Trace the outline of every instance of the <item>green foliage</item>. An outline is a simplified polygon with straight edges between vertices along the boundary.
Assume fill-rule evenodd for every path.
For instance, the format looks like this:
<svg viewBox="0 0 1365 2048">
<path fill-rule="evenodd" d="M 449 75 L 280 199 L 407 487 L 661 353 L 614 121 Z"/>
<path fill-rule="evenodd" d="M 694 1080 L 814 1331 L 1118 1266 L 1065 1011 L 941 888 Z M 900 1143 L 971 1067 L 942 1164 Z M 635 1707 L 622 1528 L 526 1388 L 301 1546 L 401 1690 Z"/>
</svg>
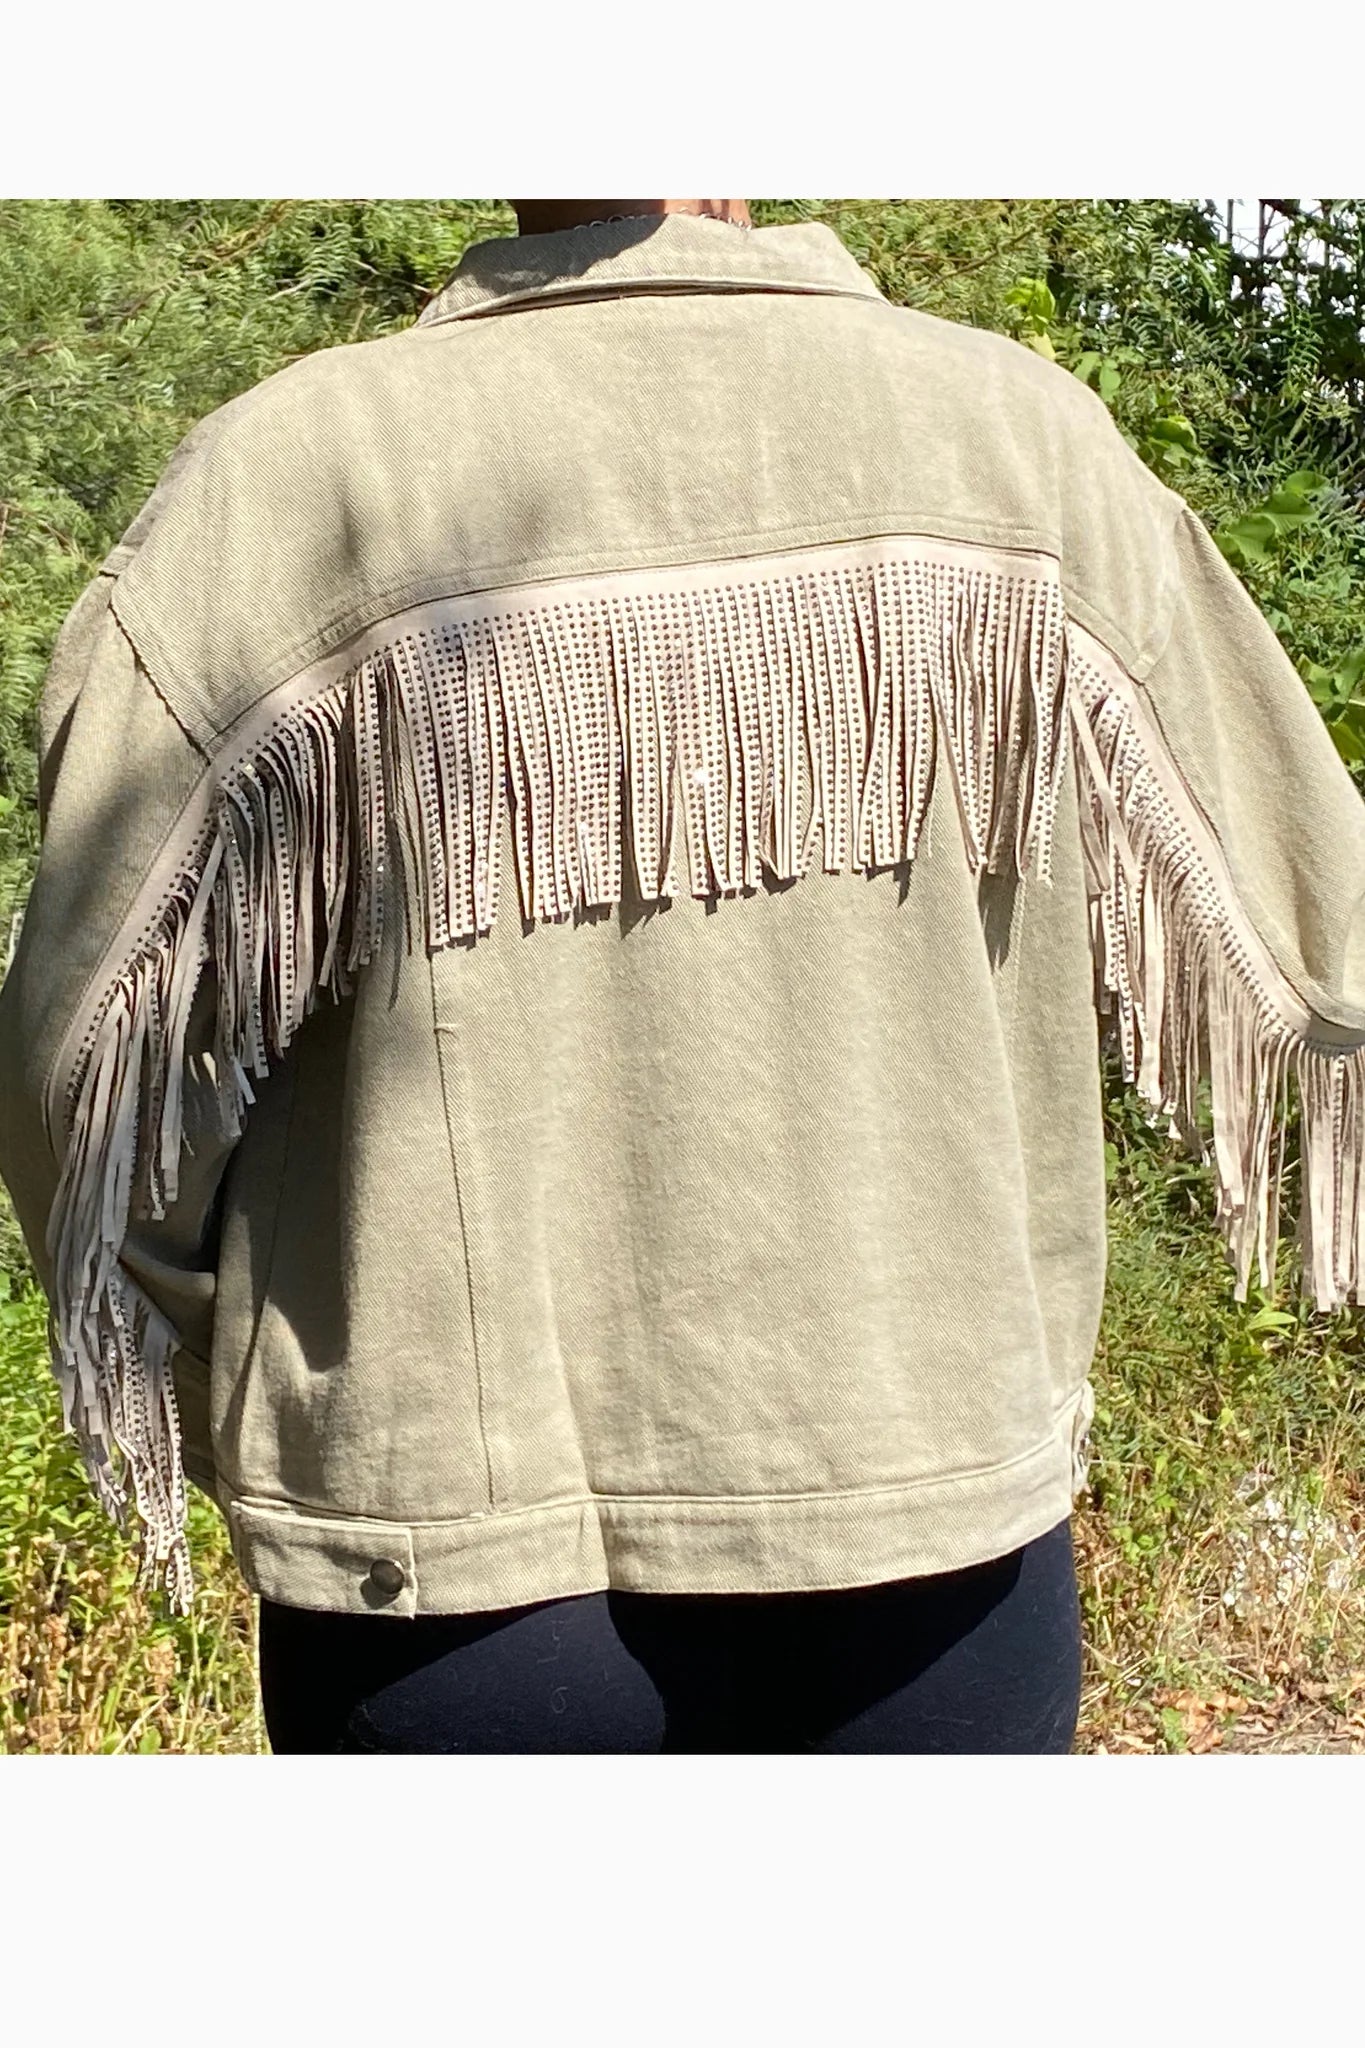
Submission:
<svg viewBox="0 0 1365 2048">
<path fill-rule="evenodd" d="M 1352 765 L 1365 761 L 1365 646 L 1350 654 L 1333 672 L 1314 662 L 1306 664 L 1306 681 L 1343 758 Z"/>
<path fill-rule="evenodd" d="M 1365 396 L 1365 202 L 1297 202 L 1279 267 L 1228 249 L 1212 205 L 1195 201 L 777 201 L 752 202 L 756 223 L 824 219 L 895 302 L 1006 333 L 1094 389 L 1141 458 L 1190 500 L 1286 646 L 1353 773 L 1365 765 L 1365 445 L 1358 427 Z M 411 321 L 471 241 L 516 227 L 505 202 L 0 201 L 0 944 L 36 857 L 34 710 L 56 627 L 142 503 L 175 444 L 199 417 L 303 353 L 364 340 Z M 1307 1510 L 1356 1515 L 1365 1447 L 1359 1376 L 1361 1316 L 1344 1316 L 1326 1334 L 1307 1311 L 1259 1297 L 1233 1305 L 1207 1168 L 1176 1153 L 1111 1070 L 1104 1083 L 1112 1256 L 1099 1355 L 1093 1496 L 1079 1517 L 1094 1668 L 1115 1698 L 1212 1652 L 1261 1671 L 1290 1624 L 1234 1624 L 1222 1600 L 1237 1571 L 1248 1474 L 1267 1474 Z M 125 1549 L 93 1503 L 60 1420 L 44 1357 L 43 1315 L 7 1205 L 0 1201 L 0 1601 L 9 1675 L 4 1738 L 11 1747 L 251 1747 L 257 1743 L 247 1610 L 215 1511 L 196 1495 L 192 1531 L 202 1603 L 189 1623 L 150 1613 L 132 1592 Z M 1294 1642 L 1325 1641 L 1321 1599 L 1294 1609 Z M 1334 1634 L 1349 1656 L 1364 1606 L 1356 1579 Z M 1168 1714 L 1167 1747 L 1183 1742 L 1178 1715 Z"/>
<path fill-rule="evenodd" d="M 92 1753 L 259 1749 L 262 1744 L 252 1653 L 250 1605 L 236 1576 L 222 1519 L 204 1496 L 191 1492 L 188 1528 L 201 1592 L 193 1614 L 179 1618 L 154 1609 L 135 1590 L 130 1548 L 95 1501 L 72 1439 L 62 1431 L 58 1396 L 47 1362 L 45 1301 L 35 1289 L 17 1287 L 0 1271 L 0 1620 L 0 1749 Z"/>
<path fill-rule="evenodd" d="M 178 440 L 199 418 L 277 369 L 317 348 L 362 340 L 408 322 L 446 278 L 469 240 L 516 229 L 512 214 L 500 205 L 399 202 L 0 201 L 0 682 L 0 960 L 12 911 L 23 895 L 37 847 L 33 712 L 57 626 L 77 595 L 142 504 Z"/>
<path fill-rule="evenodd" d="M 1034 348 L 1045 341 L 1051 354 L 1097 391 L 1142 459 L 1195 506 L 1279 634 L 1322 708 L 1340 753 L 1353 766 L 1361 760 L 1360 710 L 1327 679 L 1344 677 L 1363 648 L 1358 589 L 1365 562 L 1365 444 L 1357 425 L 1365 392 L 1365 202 L 1337 203 L 1325 226 L 1337 249 L 1325 277 L 1305 253 L 1303 237 L 1289 248 L 1270 294 L 1265 276 L 1249 291 L 1246 262 L 1216 239 L 1208 208 L 1158 201 L 1062 206 L 1046 275 L 1017 278 L 1004 296 L 1011 329 Z"/>
<path fill-rule="evenodd" d="M 1315 501 L 1329 480 L 1315 471 L 1299 471 L 1284 480 L 1262 505 L 1220 524 L 1215 537 L 1219 548 L 1234 567 L 1242 569 L 1267 561 L 1282 538 L 1307 524 L 1315 516 Z"/>
<path fill-rule="evenodd" d="M 1105 1075 L 1106 1166 L 1109 1184 L 1109 1282 L 1094 1369 L 1096 1408 L 1090 1491 L 1077 1516 L 1082 1551 L 1099 1569 L 1082 1581 L 1092 1659 L 1112 1707 L 1168 1682 L 1240 1681 L 1283 1662 L 1353 1669 L 1365 1651 L 1365 1568 L 1358 1542 L 1365 1449 L 1365 1382 L 1359 1370 L 1365 1313 L 1354 1309 L 1326 1323 L 1306 1303 L 1271 1299 L 1253 1282 L 1246 1305 L 1231 1302 L 1226 1257 L 1214 1226 L 1215 1191 L 1211 1168 L 1178 1152 L 1110 1064 Z M 1268 1493 L 1288 1504 L 1282 1529 L 1257 1506 Z M 1290 1169 L 1284 1200 L 1297 1203 L 1297 1171 Z M 1285 1580 L 1283 1568 L 1303 1560 L 1302 1576 Z M 1282 1245 L 1277 1282 L 1284 1282 L 1288 1248 Z M 1297 1545 L 1291 1521 L 1309 1535 Z"/>
</svg>

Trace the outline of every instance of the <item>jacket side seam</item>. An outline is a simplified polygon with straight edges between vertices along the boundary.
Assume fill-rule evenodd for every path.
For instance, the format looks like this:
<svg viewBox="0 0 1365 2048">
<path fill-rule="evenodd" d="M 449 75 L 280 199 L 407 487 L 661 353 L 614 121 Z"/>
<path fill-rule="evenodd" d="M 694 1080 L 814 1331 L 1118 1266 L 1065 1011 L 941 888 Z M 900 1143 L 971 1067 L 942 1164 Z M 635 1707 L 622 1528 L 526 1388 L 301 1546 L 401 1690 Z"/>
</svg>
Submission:
<svg viewBox="0 0 1365 2048">
<path fill-rule="evenodd" d="M 428 976 L 443 1114 L 464 1259 L 466 1290 L 469 1311 L 471 1348 L 474 1362 L 478 1426 L 485 1467 L 486 1498 L 489 1512 L 495 1511 L 496 1491 L 487 1423 L 485 1376 L 479 1335 L 469 1228 L 466 1216 L 465 1200 L 457 1154 L 445 1063 L 436 1011 L 435 981 L 429 967 Z"/>
</svg>

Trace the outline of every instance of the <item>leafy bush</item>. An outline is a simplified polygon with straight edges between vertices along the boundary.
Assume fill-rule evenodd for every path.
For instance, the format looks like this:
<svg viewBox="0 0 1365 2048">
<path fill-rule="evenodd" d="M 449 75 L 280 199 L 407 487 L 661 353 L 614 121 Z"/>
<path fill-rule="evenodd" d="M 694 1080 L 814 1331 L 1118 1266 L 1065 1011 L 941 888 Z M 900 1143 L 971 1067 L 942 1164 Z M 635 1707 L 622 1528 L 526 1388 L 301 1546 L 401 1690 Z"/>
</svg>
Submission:
<svg viewBox="0 0 1365 2048">
<path fill-rule="evenodd" d="M 1277 261 L 1229 249 L 1213 203 L 1186 201 L 801 201 L 754 201 L 755 223 L 823 218 L 895 301 L 1011 334 L 1093 386 L 1141 457 L 1193 503 L 1285 642 L 1353 774 L 1365 763 L 1365 448 L 1358 426 L 1365 399 L 1365 202 L 1273 202 L 1290 226 Z M 1298 1674 L 1362 1663 L 1360 1312 L 1323 1322 L 1259 1298 L 1233 1305 L 1205 1170 L 1176 1157 L 1111 1070 L 1105 1088 L 1111 1182 L 1110 1281 L 1098 1355 L 1094 1487 L 1076 1516 L 1090 1649 L 1085 1740 L 1168 1684 L 1272 1689 Z M 56 627 L 194 420 L 302 353 L 405 325 L 446 278 L 468 241 L 516 228 L 505 203 L 131 201 L 0 203 L 0 939 L 27 886 L 37 846 L 33 711 Z M 4 1739 L 10 1749 L 259 1748 L 250 1615 L 216 1512 L 196 1496 L 191 1529 L 201 1596 L 193 1618 L 170 1621 L 134 1592 L 123 1540 L 103 1522 L 61 1426 L 45 1353 L 43 1309 L 9 1208 L 0 1200 L 0 1609 L 4 1622 Z M 1176 1708 L 1154 1706 L 1156 1741 L 1181 1747 Z"/>
</svg>

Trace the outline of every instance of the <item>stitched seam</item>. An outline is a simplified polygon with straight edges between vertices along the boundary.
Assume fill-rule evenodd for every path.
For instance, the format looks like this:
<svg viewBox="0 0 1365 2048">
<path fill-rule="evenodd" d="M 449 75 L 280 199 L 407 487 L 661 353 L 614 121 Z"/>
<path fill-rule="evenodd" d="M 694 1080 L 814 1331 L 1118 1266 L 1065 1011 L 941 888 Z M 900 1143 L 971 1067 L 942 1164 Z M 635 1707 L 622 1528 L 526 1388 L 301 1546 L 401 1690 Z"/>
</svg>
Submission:
<svg viewBox="0 0 1365 2048">
<path fill-rule="evenodd" d="M 1360 1022 L 1342 1023 L 1331 1000 L 1311 982 L 1302 986 L 1283 969 L 1267 935 L 1272 934 L 1279 949 L 1284 950 L 1283 934 L 1259 909 L 1253 919 L 1219 833 L 1185 778 L 1162 725 L 1156 705 L 1147 687 L 1104 641 L 1074 620 L 1068 622 L 1069 629 L 1078 628 L 1094 642 L 1131 690 L 1136 710 L 1151 723 L 1166 761 L 1177 780 L 1189 811 L 1185 828 L 1197 842 L 1200 830 L 1207 837 L 1223 864 L 1232 885 L 1230 890 L 1219 890 L 1219 900 L 1248 952 L 1263 955 L 1274 976 L 1311 1017 L 1340 1031 L 1360 1035 L 1365 1028 Z M 1287 1019 L 1287 1027 L 1310 1044 L 1322 1044 L 1339 1051 L 1338 1041 L 1318 1038 Z M 1274 989 L 1263 987 L 1263 995 L 1274 1004 Z"/>
<path fill-rule="evenodd" d="M 1211 531 L 1180 495 L 1163 486 L 1171 500 L 1168 510 L 1170 522 L 1166 537 L 1164 627 L 1154 639 L 1152 652 L 1144 658 L 1140 658 L 1129 672 L 1133 680 L 1141 686 L 1145 686 L 1145 678 L 1158 666 L 1168 647 L 1174 633 L 1180 593 L 1180 577 L 1176 536 L 1185 513 L 1198 520 L 1206 533 Z"/>
<path fill-rule="evenodd" d="M 815 533 L 822 537 L 800 544 L 813 552 L 825 548 L 851 552 L 857 545 L 880 539 L 930 539 L 946 544 L 1049 556 L 1060 564 L 1060 542 L 1040 530 L 966 519 L 942 522 L 955 528 L 952 534 L 912 524 L 924 514 L 892 511 L 871 522 L 839 520 L 839 538 L 833 538 L 831 525 L 806 522 L 709 534 L 684 558 L 649 559 L 582 574 L 603 576 L 687 567 L 722 566 L 784 552 L 770 543 L 790 535 Z M 603 549 L 556 556 L 559 567 L 535 578 L 515 575 L 525 565 L 517 560 L 493 564 L 478 572 L 481 581 L 465 590 L 451 591 L 432 579 L 408 579 L 368 594 L 364 600 L 297 641 L 265 668 L 277 677 L 231 721 L 235 725 L 262 700 L 342 642 L 402 610 L 446 597 L 463 599 L 537 587 L 571 579 L 580 563 L 600 559 Z M 125 595 L 121 577 L 111 593 L 111 606 L 123 625 L 121 604 L 137 609 L 136 589 Z M 1005 531 L 1033 536 L 1011 542 L 984 538 Z M 154 626 L 144 621 L 146 640 L 162 651 Z M 963 539 L 958 528 L 977 527 L 978 537 Z"/>
<path fill-rule="evenodd" d="M 732 1507 L 830 1502 L 853 1502 L 897 1496 L 1016 1470 L 1058 1447 L 1056 1432 L 1015 1457 L 991 1465 L 931 1475 L 921 1479 L 873 1487 L 787 1493 L 749 1493 L 728 1495 L 581 1493 L 482 1514 L 436 1519 L 389 1520 L 377 1515 L 302 1512 L 292 1503 L 259 1496 L 235 1495 L 231 1501 L 242 1519 L 257 1512 L 301 1528 L 339 1526 L 399 1528 L 418 1531 L 472 1527 L 490 1522 L 504 1524 L 536 1515 L 555 1514 L 571 1508 L 597 1508 L 611 1505 Z M 1055 1412 L 1058 1426 L 1076 1406 L 1080 1396 L 1072 1396 Z"/>
<path fill-rule="evenodd" d="M 241 732 L 261 723 L 261 707 L 273 696 L 313 673 L 338 663 L 336 680 L 344 674 L 350 658 L 344 652 L 349 643 L 404 613 L 447 602 L 462 603 L 493 593 L 480 590 L 427 596 L 415 603 L 370 615 L 366 625 L 340 637 L 329 653 L 305 664 L 271 685 L 216 735 L 218 744 L 211 755 L 196 744 L 196 751 L 204 755 L 205 766 L 148 869 L 145 880 L 133 896 L 124 915 L 91 974 L 47 1068 L 44 1083 L 45 1116 L 52 1103 L 59 1068 L 69 1063 L 63 1058 L 71 1047 L 76 1026 L 87 1010 L 109 960 L 122 952 L 129 926 L 138 926 L 157 914 L 156 894 L 159 888 L 163 906 L 179 871 L 178 856 L 190 834 L 185 831 L 185 819 L 197 819 L 195 829 L 202 829 L 208 820 L 208 795 L 227 755 L 242 750 Z M 997 552 L 987 543 L 894 529 L 826 543 L 795 552 L 833 552 L 845 557 L 877 541 L 926 540 L 968 552 Z M 745 557 L 718 558 L 708 553 L 685 563 L 653 565 L 662 569 L 723 569 L 733 558 L 761 563 L 785 551 L 767 546 Z M 499 586 L 495 593 L 509 598 L 521 590 L 547 589 L 573 578 L 558 575 L 525 583 Z M 1056 555 L 1046 548 L 1000 548 L 998 552 L 1028 554 L 1056 560 Z M 631 570 L 600 571 L 601 582 L 614 575 L 640 573 L 638 564 Z M 49 1144 L 60 1117 L 48 1119 Z M 316 685 L 319 696 L 329 684 L 320 676 Z M 231 748 L 222 744 L 236 735 Z M 158 687 L 144 666 L 149 682 Z"/>
<path fill-rule="evenodd" d="M 97 990 L 103 992 L 105 973 L 112 950 L 147 889 L 149 878 L 177 860 L 181 824 L 212 768 L 212 759 L 174 711 L 148 669 L 122 619 L 116 616 L 116 622 L 134 649 L 138 671 L 190 747 L 205 763 L 192 789 L 162 839 L 142 881 L 135 885 L 122 917 L 115 928 L 115 939 L 99 956 L 70 1011 L 68 1022 L 48 1061 L 43 1076 L 42 1102 L 45 1132 L 53 1155 L 60 1160 L 64 1146 L 54 1143 L 54 1129 L 48 1113 L 59 1063 L 75 1020 L 86 1010 Z"/>
<path fill-rule="evenodd" d="M 618 279 L 595 287 L 552 289 L 541 288 L 514 295 L 501 296 L 416 321 L 414 327 L 434 328 L 460 319 L 485 318 L 501 313 L 543 310 L 643 296 L 756 293 L 812 297 L 836 297 L 875 301 L 881 294 L 855 285 L 833 285 L 770 280 L 670 279 L 662 276 L 645 280 Z"/>
<path fill-rule="evenodd" d="M 1302 1005 L 1327 1022 L 1347 1031 L 1365 1032 L 1365 1020 L 1343 1023 L 1337 1006 L 1322 990 L 1310 995 L 1280 966 L 1280 956 L 1289 950 L 1282 928 L 1257 903 L 1253 917 L 1245 882 L 1234 873 L 1232 863 L 1219 832 L 1181 770 L 1162 723 L 1157 702 L 1142 679 L 1133 677 L 1136 699 L 1155 730 L 1193 810 L 1217 849 L 1235 887 L 1235 897 L 1228 907 L 1235 920 L 1240 920 L 1259 942 L 1278 975 Z"/>
<path fill-rule="evenodd" d="M 496 1498 L 492 1460 L 487 1428 L 484 1374 L 480 1350 L 473 1281 L 472 1260 L 461 1179 L 458 1165 L 444 1059 L 441 1049 L 441 1030 L 436 1011 L 435 979 L 429 963 L 429 983 L 445 1126 L 464 1256 L 466 1287 L 470 1318 L 471 1346 L 475 1368 L 476 1398 L 480 1440 L 485 1461 L 486 1493 L 489 1510 L 495 1510 Z"/>
<path fill-rule="evenodd" d="M 290 1091 L 282 1160 L 275 1181 L 275 1198 L 271 1214 L 269 1242 L 259 1301 L 254 1304 L 251 1330 L 232 1389 L 233 1395 L 243 1388 L 258 1358 L 264 1314 L 268 1301 L 275 1261 L 279 1226 L 284 1204 L 284 1194 L 294 1136 L 299 1097 L 297 1059 L 284 1068 Z M 217 1454 L 217 1446 L 213 1445 L 215 1467 L 221 1481 L 222 1475 Z M 210 1428 L 212 1441 L 212 1411 L 210 1411 Z"/>
</svg>

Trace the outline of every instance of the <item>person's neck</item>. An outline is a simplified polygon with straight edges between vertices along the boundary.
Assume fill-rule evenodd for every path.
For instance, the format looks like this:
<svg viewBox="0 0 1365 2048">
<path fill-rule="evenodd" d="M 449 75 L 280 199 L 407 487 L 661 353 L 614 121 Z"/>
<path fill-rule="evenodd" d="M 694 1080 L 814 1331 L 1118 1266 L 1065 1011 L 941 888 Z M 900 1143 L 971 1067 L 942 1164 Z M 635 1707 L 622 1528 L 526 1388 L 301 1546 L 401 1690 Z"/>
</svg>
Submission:
<svg viewBox="0 0 1365 2048">
<path fill-rule="evenodd" d="M 663 216 L 674 212 L 709 216 L 743 227 L 752 227 L 747 202 L 742 199 L 602 199 L 594 200 L 513 200 L 520 235 L 554 232 L 619 217 Z"/>
</svg>

